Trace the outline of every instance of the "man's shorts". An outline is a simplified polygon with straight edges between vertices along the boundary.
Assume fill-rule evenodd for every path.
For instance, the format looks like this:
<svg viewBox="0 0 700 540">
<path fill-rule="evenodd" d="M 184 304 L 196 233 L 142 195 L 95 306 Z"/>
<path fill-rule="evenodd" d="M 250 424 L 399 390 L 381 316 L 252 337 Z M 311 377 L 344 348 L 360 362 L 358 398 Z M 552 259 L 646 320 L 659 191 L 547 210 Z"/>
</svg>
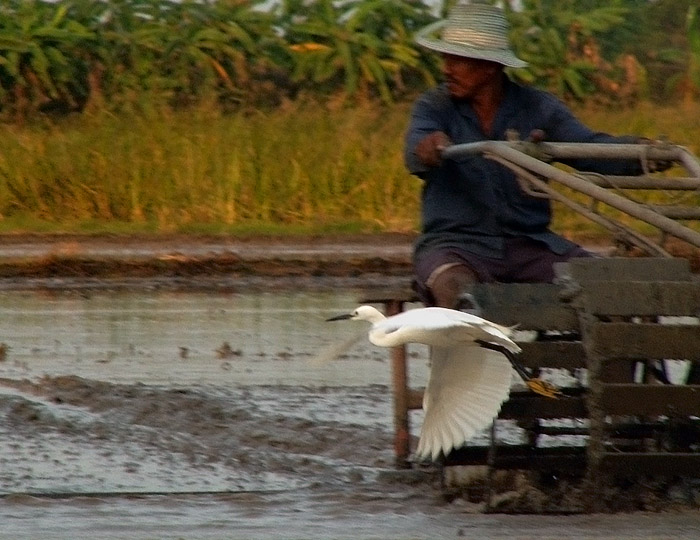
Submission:
<svg viewBox="0 0 700 540">
<path fill-rule="evenodd" d="M 414 288 L 423 302 L 429 305 L 433 304 L 430 286 L 441 272 L 455 266 L 466 266 L 475 274 L 477 282 L 530 283 L 551 283 L 555 277 L 553 265 L 577 257 L 592 257 L 596 255 L 578 246 L 563 254 L 553 253 L 545 243 L 525 237 L 505 238 L 504 255 L 503 259 L 479 256 L 465 250 L 452 247 L 433 250 L 416 263 L 414 268 L 415 276 Z"/>
</svg>

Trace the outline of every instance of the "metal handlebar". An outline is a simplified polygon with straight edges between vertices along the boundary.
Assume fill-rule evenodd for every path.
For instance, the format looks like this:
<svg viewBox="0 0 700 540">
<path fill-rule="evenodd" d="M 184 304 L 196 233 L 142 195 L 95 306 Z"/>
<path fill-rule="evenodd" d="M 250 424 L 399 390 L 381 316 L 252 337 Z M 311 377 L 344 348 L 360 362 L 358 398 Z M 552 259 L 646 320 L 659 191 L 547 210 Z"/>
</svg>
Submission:
<svg viewBox="0 0 700 540">
<path fill-rule="evenodd" d="M 683 147 L 664 143 L 658 144 L 636 144 L 562 143 L 514 141 L 482 141 L 473 143 L 459 144 L 448 147 L 442 153 L 443 159 L 457 159 L 462 157 L 480 155 L 498 162 L 512 170 L 521 181 L 536 189 L 540 193 L 560 201 L 576 211 L 617 233 L 622 233 L 634 244 L 650 253 L 668 255 L 662 248 L 654 249 L 647 240 L 624 225 L 595 213 L 595 219 L 588 210 L 549 187 L 541 178 L 555 181 L 656 227 L 662 231 L 700 248 L 700 234 L 662 214 L 659 207 L 638 203 L 582 177 L 580 173 L 573 174 L 552 166 L 549 162 L 562 160 L 583 159 L 657 161 L 669 161 L 681 164 L 691 176 L 682 180 L 680 189 L 700 189 L 700 164 L 693 154 Z M 657 189 L 673 189 L 671 178 L 658 178 L 664 186 Z M 694 217 L 692 211 L 668 213 L 686 218 Z M 654 187 L 655 177 L 644 177 L 646 186 Z M 615 186 L 614 177 L 610 177 L 609 186 Z"/>
</svg>

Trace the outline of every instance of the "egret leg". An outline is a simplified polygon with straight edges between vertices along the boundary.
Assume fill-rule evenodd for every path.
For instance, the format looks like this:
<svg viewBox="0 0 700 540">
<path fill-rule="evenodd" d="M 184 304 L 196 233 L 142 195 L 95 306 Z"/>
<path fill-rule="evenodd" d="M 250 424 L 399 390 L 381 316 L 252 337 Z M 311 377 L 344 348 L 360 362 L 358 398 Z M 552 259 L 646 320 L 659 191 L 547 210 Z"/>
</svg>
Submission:
<svg viewBox="0 0 700 540">
<path fill-rule="evenodd" d="M 525 368 L 517 359 L 514 353 L 500 345 L 480 340 L 475 341 L 482 347 L 502 353 L 507 358 L 514 369 L 523 380 L 530 390 L 540 395 L 555 399 L 562 395 L 562 392 L 553 385 L 539 378 L 534 378 L 529 375 Z"/>
</svg>

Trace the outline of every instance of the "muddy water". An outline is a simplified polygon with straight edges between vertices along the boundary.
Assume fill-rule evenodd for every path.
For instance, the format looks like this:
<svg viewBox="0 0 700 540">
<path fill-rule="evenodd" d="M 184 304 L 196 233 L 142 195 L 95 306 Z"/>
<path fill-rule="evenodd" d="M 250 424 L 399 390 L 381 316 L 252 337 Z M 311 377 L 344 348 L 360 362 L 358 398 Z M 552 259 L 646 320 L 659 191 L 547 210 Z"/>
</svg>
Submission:
<svg viewBox="0 0 700 540">
<path fill-rule="evenodd" d="M 353 386 L 368 384 L 388 385 L 387 352 L 371 346 L 366 340 L 361 323 L 325 323 L 327 317 L 353 309 L 361 293 L 304 292 L 295 294 L 285 290 L 279 293 L 232 294 L 162 293 L 0 292 L 0 312 L 5 323 L 0 330 L 0 340 L 10 347 L 9 359 L 0 366 L 4 376 L 75 375 L 114 383 L 174 385 L 308 385 Z M 338 362 L 323 362 L 321 357 L 333 351 L 340 346 Z M 344 352 L 342 345 L 353 338 L 358 339 Z"/>
<path fill-rule="evenodd" d="M 700 538 L 700 514 L 692 513 L 540 517 L 483 515 L 479 504 L 458 500 L 450 504 L 443 502 L 433 469 L 398 472 L 393 468 L 390 377 L 386 351 L 367 345 L 361 328 L 351 323 L 324 323 L 325 318 L 352 308 L 359 292 L 341 291 L 232 294 L 101 292 L 0 292 L 0 341 L 6 348 L 0 373 L 0 538 L 490 538 Z M 425 384 L 426 353 L 412 348 L 411 371 L 412 385 Z"/>
</svg>

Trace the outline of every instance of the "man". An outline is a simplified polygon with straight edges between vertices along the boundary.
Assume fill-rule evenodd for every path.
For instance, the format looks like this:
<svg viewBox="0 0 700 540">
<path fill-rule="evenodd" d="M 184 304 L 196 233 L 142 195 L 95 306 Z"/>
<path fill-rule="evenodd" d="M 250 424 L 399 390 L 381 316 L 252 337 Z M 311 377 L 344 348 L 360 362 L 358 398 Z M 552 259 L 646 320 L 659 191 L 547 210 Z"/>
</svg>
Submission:
<svg viewBox="0 0 700 540">
<path fill-rule="evenodd" d="M 445 83 L 423 94 L 415 103 L 405 142 L 405 161 L 408 169 L 424 181 L 422 197 L 422 233 L 415 246 L 414 259 L 417 291 L 426 304 L 455 308 L 461 294 L 474 282 L 550 282 L 554 279 L 553 264 L 575 257 L 593 256 L 590 252 L 549 230 L 552 209 L 548 200 L 530 196 L 522 192 L 513 173 L 503 166 L 482 157 L 442 160 L 441 151 L 449 145 L 487 140 L 505 140 L 508 130 L 514 130 L 523 137 L 542 132 L 548 141 L 599 143 L 639 143 L 638 136 L 617 137 L 594 132 L 578 121 L 558 99 L 545 92 L 515 84 L 504 75 L 504 67 L 520 68 L 527 65 L 510 50 L 507 37 L 508 26 L 501 9 L 481 3 L 455 5 L 447 20 L 432 24 L 416 34 L 417 43 L 442 54 Z M 640 165 L 628 162 L 577 160 L 568 163 L 576 168 L 607 174 L 633 175 L 642 173 Z M 441 30 L 440 39 L 430 36 Z"/>
</svg>

